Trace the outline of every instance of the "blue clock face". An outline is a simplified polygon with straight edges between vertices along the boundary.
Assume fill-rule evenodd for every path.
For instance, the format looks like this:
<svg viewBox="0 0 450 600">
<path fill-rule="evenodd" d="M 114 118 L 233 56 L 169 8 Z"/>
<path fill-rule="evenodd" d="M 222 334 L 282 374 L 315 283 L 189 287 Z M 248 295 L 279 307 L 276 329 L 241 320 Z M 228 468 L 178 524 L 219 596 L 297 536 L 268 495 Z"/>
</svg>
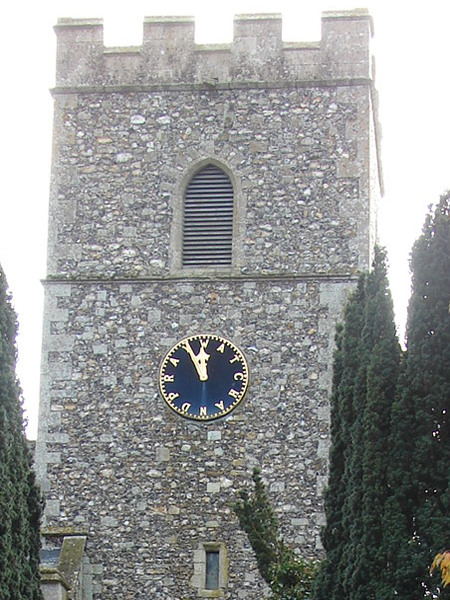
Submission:
<svg viewBox="0 0 450 600">
<path fill-rule="evenodd" d="M 159 383 L 161 394 L 171 409 L 185 418 L 203 421 L 207 421 L 219 418 L 231 412 L 243 399 L 247 390 L 249 378 L 248 366 L 243 354 L 233 343 L 217 335 L 202 334 L 189 337 L 178 342 L 166 355 L 160 368 Z"/>
</svg>

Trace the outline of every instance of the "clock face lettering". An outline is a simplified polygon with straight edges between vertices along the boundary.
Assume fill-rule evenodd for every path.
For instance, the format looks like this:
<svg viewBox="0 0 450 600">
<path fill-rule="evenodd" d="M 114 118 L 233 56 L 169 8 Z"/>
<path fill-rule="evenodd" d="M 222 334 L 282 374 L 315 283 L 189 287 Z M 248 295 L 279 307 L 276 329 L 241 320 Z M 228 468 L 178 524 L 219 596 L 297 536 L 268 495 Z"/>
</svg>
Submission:
<svg viewBox="0 0 450 600">
<path fill-rule="evenodd" d="M 248 388 L 249 374 L 247 362 L 242 352 L 231 342 L 217 335 L 203 334 L 188 337 L 180 341 L 168 351 L 162 362 L 159 375 L 159 387 L 164 400 L 172 410 L 186 418 L 201 421 L 210 421 L 224 416 L 232 411 L 243 399 Z"/>
</svg>

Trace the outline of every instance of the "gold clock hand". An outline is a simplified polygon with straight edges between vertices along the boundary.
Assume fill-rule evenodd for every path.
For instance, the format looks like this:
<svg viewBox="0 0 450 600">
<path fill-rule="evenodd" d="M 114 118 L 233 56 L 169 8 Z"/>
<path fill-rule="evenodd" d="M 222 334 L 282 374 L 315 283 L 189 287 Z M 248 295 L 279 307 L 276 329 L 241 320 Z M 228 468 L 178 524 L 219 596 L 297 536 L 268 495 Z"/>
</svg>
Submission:
<svg viewBox="0 0 450 600">
<path fill-rule="evenodd" d="M 208 381 L 207 362 L 210 356 L 205 349 L 209 341 L 200 341 L 200 349 L 198 354 L 196 355 L 192 349 L 188 340 L 182 344 L 182 346 L 190 357 L 194 365 L 199 377 L 200 381 Z"/>
</svg>

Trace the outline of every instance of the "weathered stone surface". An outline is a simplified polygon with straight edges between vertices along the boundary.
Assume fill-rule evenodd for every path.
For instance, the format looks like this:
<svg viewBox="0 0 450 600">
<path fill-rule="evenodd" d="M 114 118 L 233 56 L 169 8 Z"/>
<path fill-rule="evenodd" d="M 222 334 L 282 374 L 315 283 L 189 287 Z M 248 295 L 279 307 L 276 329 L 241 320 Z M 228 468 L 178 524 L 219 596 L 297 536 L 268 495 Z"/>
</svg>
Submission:
<svg viewBox="0 0 450 600">
<path fill-rule="evenodd" d="M 49 268 L 49 276 L 118 278 L 166 276 L 179 266 L 171 250 L 171 234 L 176 236 L 179 228 L 173 220 L 173 203 L 182 201 L 181 179 L 207 155 L 230 166 L 236 146 L 243 158 L 232 169 L 239 188 L 245 189 L 245 229 L 239 241 L 245 261 L 241 261 L 239 274 L 349 274 L 369 265 L 369 245 L 362 254 L 358 246 L 359 230 L 368 228 L 367 211 L 368 196 L 362 196 L 358 177 L 339 177 L 341 159 L 358 161 L 357 140 L 369 123 L 360 122 L 355 133 L 353 124 L 359 120 L 358 102 L 369 102 L 369 88 L 349 88 L 345 97 L 337 101 L 336 87 L 287 90 L 246 90 L 207 92 L 159 93 L 128 93 L 125 107 L 121 94 L 91 94 L 80 97 L 77 107 L 63 110 L 64 130 L 74 130 L 81 134 L 74 145 L 64 144 L 64 131 L 61 136 L 59 157 L 60 179 L 58 199 L 54 209 L 58 220 Z M 173 110 L 176 115 L 167 131 L 161 134 L 159 121 L 153 117 L 162 110 Z M 76 218 L 67 220 L 58 207 L 69 199 L 76 199 Z M 65 169 L 75 162 L 79 165 L 79 177 L 75 185 L 65 181 Z M 99 129 L 109 132 L 111 155 L 106 155 L 97 138 Z M 132 115 L 139 108 L 147 117 L 146 124 L 131 126 Z M 225 104 L 234 117 L 234 126 L 225 125 L 222 118 Z M 256 137 L 267 146 L 267 152 L 252 152 Z M 80 108 L 91 117 L 80 121 L 77 112 Z M 155 161 L 148 162 L 149 147 L 156 156 Z M 95 167 L 93 172 L 84 170 L 90 165 Z M 214 122 L 206 121 L 209 114 Z"/>
<path fill-rule="evenodd" d="M 146 574 L 155 559 L 164 573 L 174 573 L 173 561 L 190 567 L 193 549 L 201 538 L 208 540 L 211 523 L 220 523 L 220 539 L 228 546 L 231 563 L 230 584 L 237 585 L 248 563 L 239 547 L 246 548 L 245 537 L 239 530 L 231 509 L 237 490 L 247 484 L 253 465 L 261 466 L 276 507 L 290 503 L 280 516 L 287 539 L 293 541 L 301 534 L 303 552 L 313 556 L 319 529 L 316 520 L 327 470 L 327 390 L 321 382 L 331 367 L 331 347 L 329 335 L 319 333 L 319 319 L 337 320 L 320 301 L 321 282 L 310 281 L 298 291 L 296 281 L 255 281 L 250 295 L 245 292 L 244 281 L 191 281 L 188 292 L 176 281 L 136 283 L 131 287 L 143 302 L 131 305 L 129 292 L 113 281 L 72 284 L 72 294 L 68 302 L 69 319 L 64 322 L 74 340 L 69 368 L 74 379 L 64 382 L 55 377 L 50 387 L 50 408 L 57 408 L 61 421 L 48 426 L 47 451 L 61 453 L 60 460 L 49 471 L 48 517 L 59 523 L 72 523 L 76 514 L 89 531 L 89 547 L 95 550 L 96 562 L 103 563 L 109 572 L 133 581 L 135 563 L 119 557 L 124 543 L 134 543 Z M 207 329 L 233 339 L 248 356 L 252 385 L 245 403 L 226 420 L 208 426 L 187 423 L 170 413 L 157 393 L 157 371 L 162 356 L 178 338 Z M 87 320 L 79 319 L 90 296 L 103 311 L 101 319 L 95 309 Z M 86 343 L 83 333 L 89 329 L 107 350 L 96 355 L 95 345 Z M 214 290 L 219 303 L 191 304 L 192 296 L 206 297 Z M 164 316 L 157 324 L 148 320 L 148 306 L 158 306 Z M 340 296 L 354 285 L 350 282 L 334 283 Z M 278 303 L 283 320 L 274 319 L 270 307 Z M 189 324 L 172 329 L 183 314 L 189 314 Z M 127 345 L 118 347 L 113 342 L 119 334 L 129 341 Z M 113 597 L 116 584 L 102 590 Z M 58 510 L 49 510 L 59 499 Z M 176 536 L 177 543 L 163 541 Z"/>
<path fill-rule="evenodd" d="M 63 20 L 59 24 L 58 87 L 55 91 L 55 135 L 44 324 L 41 411 L 36 453 L 37 473 L 47 497 L 48 525 L 77 525 L 88 531 L 85 594 L 91 600 L 120 598 L 194 599 L 202 585 L 205 544 L 218 544 L 226 557 L 223 597 L 261 600 L 266 592 L 252 553 L 231 509 L 238 490 L 249 483 L 253 466 L 261 466 L 287 542 L 298 546 L 306 556 L 319 556 L 329 440 L 329 397 L 335 325 L 359 269 L 368 268 L 375 234 L 374 217 L 378 185 L 367 39 L 371 28 L 367 13 L 325 14 L 323 41 L 313 47 L 283 45 L 278 18 L 246 17 L 237 20 L 233 45 L 225 48 L 195 48 L 190 20 L 149 19 L 141 51 L 104 52 L 100 22 Z M 188 422 L 169 412 L 157 389 L 158 368 L 165 353 L 180 337 L 211 331 L 233 340 L 245 353 L 250 367 L 250 387 L 245 402 L 225 419 L 209 424 Z M 195 171 L 211 161 L 229 174 L 235 194 L 233 259 L 230 269 L 186 269 L 181 266 L 183 193 Z"/>
</svg>

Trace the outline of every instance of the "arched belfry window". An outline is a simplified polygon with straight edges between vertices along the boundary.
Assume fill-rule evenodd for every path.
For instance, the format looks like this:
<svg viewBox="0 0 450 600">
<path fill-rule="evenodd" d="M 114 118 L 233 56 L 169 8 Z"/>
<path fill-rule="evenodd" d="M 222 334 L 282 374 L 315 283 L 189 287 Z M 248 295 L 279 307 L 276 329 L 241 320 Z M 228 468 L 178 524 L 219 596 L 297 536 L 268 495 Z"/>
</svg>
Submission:
<svg viewBox="0 0 450 600">
<path fill-rule="evenodd" d="M 214 164 L 208 164 L 194 175 L 187 186 L 184 199 L 182 261 L 184 267 L 216 267 L 231 266 L 232 262 L 233 214 L 234 203 L 233 198 L 233 185 L 227 174 Z"/>
</svg>

